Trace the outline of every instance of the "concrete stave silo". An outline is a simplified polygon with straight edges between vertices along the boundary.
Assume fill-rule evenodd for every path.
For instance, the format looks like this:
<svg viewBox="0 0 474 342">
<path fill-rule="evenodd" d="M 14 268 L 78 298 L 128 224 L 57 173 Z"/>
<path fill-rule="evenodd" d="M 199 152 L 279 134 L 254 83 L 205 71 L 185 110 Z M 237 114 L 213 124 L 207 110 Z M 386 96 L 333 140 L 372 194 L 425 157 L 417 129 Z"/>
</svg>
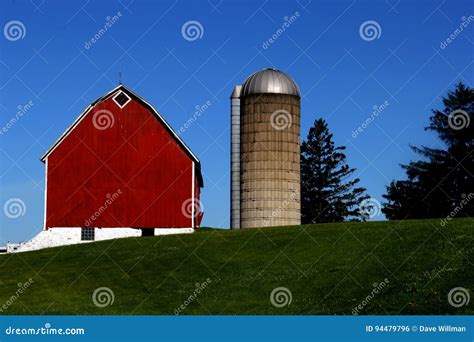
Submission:
<svg viewBox="0 0 474 342">
<path fill-rule="evenodd" d="M 231 144 L 232 148 L 231 167 L 231 229 L 287 225 L 299 225 L 301 221 L 300 214 L 300 94 L 297 85 L 288 75 L 273 69 L 264 69 L 248 77 L 242 87 L 237 86 L 231 97 L 232 105 L 232 123 Z M 236 120 L 237 108 L 240 112 L 240 118 Z"/>
</svg>

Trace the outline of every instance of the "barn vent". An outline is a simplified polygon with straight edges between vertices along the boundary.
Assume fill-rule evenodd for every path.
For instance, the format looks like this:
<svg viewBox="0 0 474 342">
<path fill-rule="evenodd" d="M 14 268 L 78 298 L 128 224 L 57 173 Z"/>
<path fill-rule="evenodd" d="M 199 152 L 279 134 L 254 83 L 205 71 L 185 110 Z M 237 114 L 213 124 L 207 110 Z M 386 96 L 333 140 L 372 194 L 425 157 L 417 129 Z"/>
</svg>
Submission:
<svg viewBox="0 0 474 342">
<path fill-rule="evenodd" d="M 117 105 L 121 108 L 124 108 L 128 103 L 131 99 L 128 95 L 121 91 L 120 90 L 113 98 L 113 99 Z"/>
<path fill-rule="evenodd" d="M 81 231 L 81 240 L 84 241 L 94 241 L 95 239 L 95 228 L 85 227 L 83 227 Z"/>
</svg>

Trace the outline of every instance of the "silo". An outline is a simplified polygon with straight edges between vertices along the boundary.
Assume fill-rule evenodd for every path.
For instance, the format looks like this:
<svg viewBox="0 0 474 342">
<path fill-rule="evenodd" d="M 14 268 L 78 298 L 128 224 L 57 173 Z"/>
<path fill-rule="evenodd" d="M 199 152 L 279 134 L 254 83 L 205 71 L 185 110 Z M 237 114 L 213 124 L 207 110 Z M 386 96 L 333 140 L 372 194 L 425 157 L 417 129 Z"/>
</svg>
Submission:
<svg viewBox="0 0 474 342">
<path fill-rule="evenodd" d="M 240 95 L 242 87 L 239 85 L 235 87 L 231 97 L 231 229 L 240 229 Z"/>
<path fill-rule="evenodd" d="M 231 125 L 231 144 L 232 148 L 231 167 L 232 172 L 231 189 L 231 229 L 289 225 L 297 225 L 301 224 L 300 211 L 300 92 L 294 80 L 284 73 L 274 69 L 264 69 L 249 76 L 240 89 L 236 87 L 231 97 L 233 113 Z M 239 121 L 235 117 L 237 103 L 240 110 Z M 241 158 L 235 158 L 234 153 L 239 153 Z M 233 174 L 238 170 L 238 174 Z"/>
</svg>

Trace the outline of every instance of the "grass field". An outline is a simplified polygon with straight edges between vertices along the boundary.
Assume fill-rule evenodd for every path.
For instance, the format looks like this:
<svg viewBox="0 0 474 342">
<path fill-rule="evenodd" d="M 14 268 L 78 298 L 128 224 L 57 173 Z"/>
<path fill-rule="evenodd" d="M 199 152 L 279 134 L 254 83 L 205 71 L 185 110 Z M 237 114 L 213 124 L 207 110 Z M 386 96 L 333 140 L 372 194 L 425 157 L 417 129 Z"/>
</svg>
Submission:
<svg viewBox="0 0 474 342">
<path fill-rule="evenodd" d="M 171 314 L 294 314 L 336 314 L 351 315 L 354 307 L 361 305 L 360 314 L 473 314 L 474 297 L 468 305 L 456 308 L 448 303 L 448 293 L 454 287 L 464 287 L 472 293 L 474 286 L 474 227 L 472 219 L 456 219 L 441 228 L 439 220 L 323 224 L 306 226 L 234 231 L 203 229 L 192 235 L 119 239 L 115 240 L 0 256 L 0 308 L 3 314 Z M 105 307 L 97 307 L 92 300 L 94 290 L 106 286 L 113 292 L 114 302 Z M 273 306 L 269 296 L 277 287 L 285 287 L 291 292 L 292 302 L 282 307 Z M 17 290 L 31 278 L 33 282 L 19 295 Z M 379 290 L 374 294 L 374 284 Z"/>
</svg>

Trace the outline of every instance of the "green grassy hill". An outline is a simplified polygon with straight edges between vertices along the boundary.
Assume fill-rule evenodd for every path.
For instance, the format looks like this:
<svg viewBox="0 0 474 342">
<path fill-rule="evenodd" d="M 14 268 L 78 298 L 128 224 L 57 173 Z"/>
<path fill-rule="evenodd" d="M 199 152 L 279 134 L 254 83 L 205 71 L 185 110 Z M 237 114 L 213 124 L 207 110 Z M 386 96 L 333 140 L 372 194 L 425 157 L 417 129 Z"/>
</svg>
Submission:
<svg viewBox="0 0 474 342">
<path fill-rule="evenodd" d="M 448 304 L 448 291 L 459 286 L 474 291 L 474 227 L 472 219 L 457 219 L 442 227 L 439 220 L 392 222 L 344 223 L 234 231 L 203 229 L 193 235 L 122 239 L 0 256 L 0 307 L 7 302 L 2 314 L 174 314 L 178 308 L 181 314 L 352 314 L 352 309 L 361 303 L 360 314 L 473 314 L 474 297 L 468 305 L 456 308 Z M 115 299 L 111 305 L 104 307 L 95 306 L 92 299 L 94 291 L 101 287 L 111 288 Z M 276 308 L 270 301 L 271 292 L 278 287 L 286 287 L 291 293 L 291 304 Z M 31 278 L 34 282 L 16 298 L 17 289 Z M 374 285 L 380 290 L 374 294 Z"/>
</svg>

